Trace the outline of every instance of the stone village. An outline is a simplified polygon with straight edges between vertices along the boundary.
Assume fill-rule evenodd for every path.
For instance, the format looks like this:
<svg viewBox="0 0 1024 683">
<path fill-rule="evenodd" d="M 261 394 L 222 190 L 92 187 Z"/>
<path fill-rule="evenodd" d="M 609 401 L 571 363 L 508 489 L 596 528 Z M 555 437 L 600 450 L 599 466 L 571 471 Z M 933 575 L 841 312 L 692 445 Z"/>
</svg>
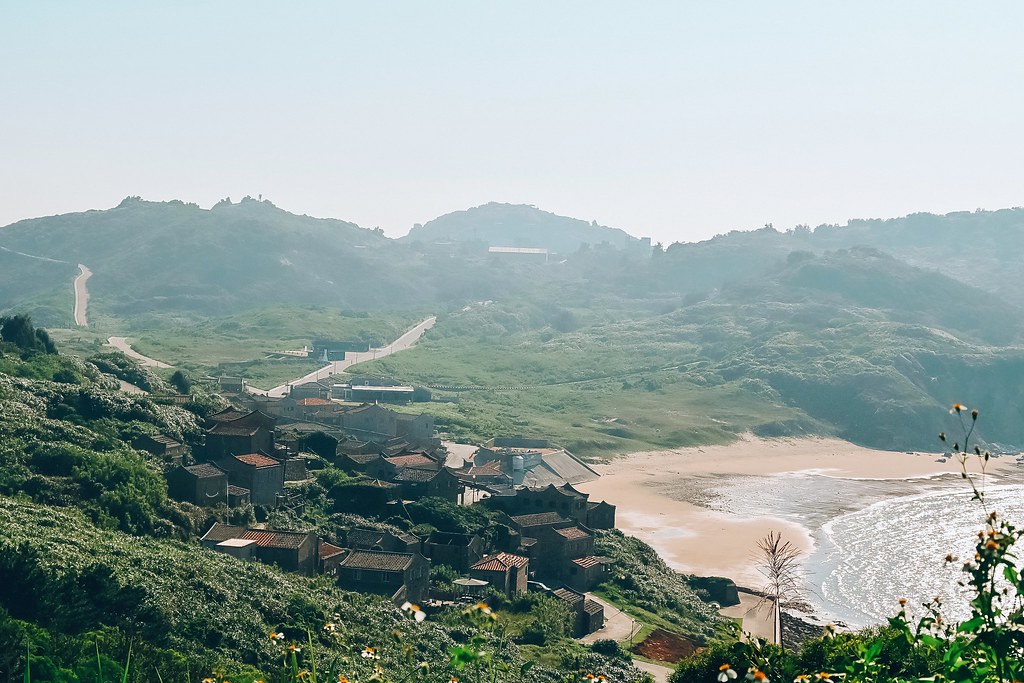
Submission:
<svg viewBox="0 0 1024 683">
<path fill-rule="evenodd" d="M 597 478 L 597 473 L 570 453 L 541 439 L 495 438 L 464 456 L 450 452 L 436 435 L 433 417 L 399 412 L 381 405 L 380 401 L 404 402 L 410 393 L 391 387 L 364 387 L 354 396 L 352 387 L 323 380 L 297 385 L 282 399 L 248 394 L 242 380 L 222 379 L 220 388 L 233 405 L 207 418 L 203 441 L 187 447 L 163 435 L 141 437 L 134 445 L 165 460 L 169 495 L 178 500 L 211 509 L 253 507 L 257 519 L 266 519 L 268 510 L 304 505 L 296 486 L 308 480 L 311 468 L 338 467 L 353 478 L 338 503 L 366 517 L 382 519 L 404 516 L 405 505 L 425 498 L 440 499 L 461 505 L 478 504 L 495 512 L 500 533 L 489 539 L 473 534 L 433 531 L 427 536 L 355 525 L 332 539 L 321 538 L 314 532 L 268 528 L 266 524 L 234 525 L 214 522 L 201 538 L 202 546 L 243 560 L 269 563 L 287 571 L 332 576 L 343 589 L 386 596 L 396 603 L 475 599 L 494 589 L 511 597 L 536 589 L 564 600 L 574 615 L 577 636 L 600 629 L 605 618 L 603 605 L 586 594 L 605 579 L 613 561 L 594 553 L 595 530 L 615 527 L 615 506 L 592 500 L 573 486 Z M 445 565 L 458 573 L 453 590 L 442 591 L 430 584 L 431 565 Z M 374 403 L 353 403 L 354 398 L 373 398 Z"/>
</svg>

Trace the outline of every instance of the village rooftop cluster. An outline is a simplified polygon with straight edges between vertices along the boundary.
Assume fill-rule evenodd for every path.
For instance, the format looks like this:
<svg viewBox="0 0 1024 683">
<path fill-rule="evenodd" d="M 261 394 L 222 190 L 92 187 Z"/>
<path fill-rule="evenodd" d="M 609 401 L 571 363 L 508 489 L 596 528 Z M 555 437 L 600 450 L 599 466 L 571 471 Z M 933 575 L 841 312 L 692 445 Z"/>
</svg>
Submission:
<svg viewBox="0 0 1024 683">
<path fill-rule="evenodd" d="M 563 448 L 552 447 L 545 439 L 495 438 L 463 457 L 450 452 L 437 437 L 433 417 L 399 412 L 378 403 L 350 403 L 352 386 L 321 380 L 293 386 L 287 396 L 278 398 L 249 394 L 240 379 L 222 379 L 221 388 L 234 405 L 208 417 L 202 441 L 185 446 L 163 435 L 142 437 L 134 444 L 166 460 L 169 495 L 178 500 L 206 508 L 254 506 L 257 519 L 265 519 L 272 508 L 299 508 L 305 503 L 299 489 L 312 468 L 336 467 L 353 477 L 335 504 L 371 520 L 402 516 L 406 503 L 432 497 L 463 505 L 478 503 L 496 511 L 501 532 L 488 540 L 478 535 L 435 531 L 423 538 L 410 533 L 359 527 L 345 529 L 341 538 L 327 540 L 314 532 L 214 523 L 201 538 L 202 546 L 247 561 L 259 561 L 307 575 L 330 575 L 346 590 L 384 595 L 396 603 L 472 599 L 493 589 L 512 597 L 535 588 L 564 600 L 575 615 L 576 635 L 591 633 L 604 624 L 604 608 L 585 594 L 607 578 L 612 560 L 595 554 L 595 529 L 615 528 L 615 506 L 593 500 L 573 486 L 597 478 L 596 472 Z M 453 591 L 430 586 L 430 564 L 444 564 L 458 572 Z M 375 400 L 408 401 L 408 392 L 391 393 L 375 388 Z"/>
</svg>

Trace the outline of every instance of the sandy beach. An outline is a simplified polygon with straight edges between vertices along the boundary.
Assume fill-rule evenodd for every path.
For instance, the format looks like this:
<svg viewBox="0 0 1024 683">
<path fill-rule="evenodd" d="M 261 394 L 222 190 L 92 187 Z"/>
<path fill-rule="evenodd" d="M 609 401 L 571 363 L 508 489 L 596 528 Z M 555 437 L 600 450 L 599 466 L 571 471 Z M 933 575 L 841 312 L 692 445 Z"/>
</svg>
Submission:
<svg viewBox="0 0 1024 683">
<path fill-rule="evenodd" d="M 967 487 L 960 477 L 960 463 L 952 458 L 941 464 L 938 454 L 877 451 L 832 438 L 764 439 L 747 436 L 729 445 L 635 453 L 595 467 L 601 479 L 577 486 L 594 500 L 607 500 L 617 506 L 617 527 L 651 544 L 671 566 L 691 574 L 728 576 L 741 585 L 757 588 L 764 582 L 755 565 L 756 542 L 774 529 L 809 555 L 814 545 L 815 532 L 828 520 L 880 500 L 945 487 Z M 991 481 L 1020 476 L 1022 471 L 1011 456 L 991 460 L 987 468 Z M 968 462 L 969 472 L 979 471 L 974 459 Z"/>
</svg>

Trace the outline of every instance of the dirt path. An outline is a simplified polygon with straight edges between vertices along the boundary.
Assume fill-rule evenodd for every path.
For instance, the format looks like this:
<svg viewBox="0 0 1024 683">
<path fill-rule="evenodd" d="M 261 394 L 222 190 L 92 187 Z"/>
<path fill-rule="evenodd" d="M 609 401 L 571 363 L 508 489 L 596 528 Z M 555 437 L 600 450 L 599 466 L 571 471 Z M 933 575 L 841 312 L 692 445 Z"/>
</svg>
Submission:
<svg viewBox="0 0 1024 683">
<path fill-rule="evenodd" d="M 87 310 L 89 299 L 89 293 L 86 286 L 86 282 L 91 277 L 92 272 L 89 268 L 82 264 L 78 264 L 81 273 L 75 278 L 74 283 L 75 302 L 74 307 L 74 319 L 77 326 L 83 327 L 87 326 Z"/>
<path fill-rule="evenodd" d="M 132 348 L 128 342 L 126 337 L 115 337 L 109 337 L 106 344 L 121 351 L 129 357 L 135 360 L 144 366 L 166 369 L 173 367 L 159 360 L 150 358 L 139 353 Z"/>
<path fill-rule="evenodd" d="M 275 397 L 283 397 L 291 386 L 326 378 L 339 373 L 356 364 L 385 357 L 392 354 L 409 348 L 416 343 L 426 330 L 430 329 L 436 323 L 436 316 L 432 316 L 417 324 L 391 343 L 384 347 L 372 349 L 366 352 L 348 352 L 343 361 L 335 361 L 321 368 L 289 382 L 268 390 L 264 390 L 248 387 L 250 393 Z"/>
</svg>

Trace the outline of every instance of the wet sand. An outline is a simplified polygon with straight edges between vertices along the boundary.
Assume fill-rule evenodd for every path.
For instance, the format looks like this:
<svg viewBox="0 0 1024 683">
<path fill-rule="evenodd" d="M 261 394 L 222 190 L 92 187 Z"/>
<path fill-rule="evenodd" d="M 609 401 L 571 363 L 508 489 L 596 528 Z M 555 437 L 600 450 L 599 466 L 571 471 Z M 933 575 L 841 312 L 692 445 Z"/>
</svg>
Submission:
<svg viewBox="0 0 1024 683">
<path fill-rule="evenodd" d="M 596 501 L 605 500 L 617 506 L 617 528 L 652 545 L 670 565 L 689 574 L 727 576 L 741 585 L 757 588 L 765 582 L 756 565 L 756 543 L 771 531 L 777 531 L 809 556 L 814 546 L 814 533 L 823 521 L 889 496 L 917 493 L 925 486 L 967 486 L 959 479 L 960 465 L 954 458 L 939 464 L 937 454 L 877 451 L 832 438 L 764 439 L 747 436 L 729 445 L 635 453 L 594 467 L 602 476 L 597 481 L 577 485 Z M 988 471 L 996 475 L 1021 471 L 1011 457 L 990 461 Z M 975 461 L 969 461 L 969 472 L 978 471 Z"/>
</svg>

